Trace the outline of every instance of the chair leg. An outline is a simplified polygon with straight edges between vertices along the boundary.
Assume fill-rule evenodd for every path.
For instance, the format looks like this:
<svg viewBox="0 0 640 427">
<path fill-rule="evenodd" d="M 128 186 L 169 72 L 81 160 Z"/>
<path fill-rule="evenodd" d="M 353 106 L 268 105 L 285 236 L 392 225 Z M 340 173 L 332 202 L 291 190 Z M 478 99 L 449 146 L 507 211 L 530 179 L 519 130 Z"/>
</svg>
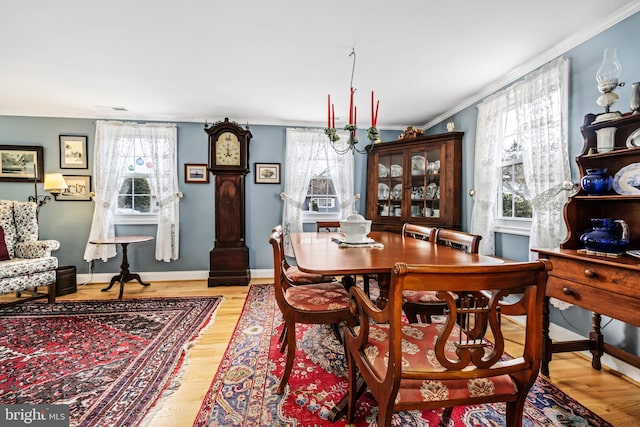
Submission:
<svg viewBox="0 0 640 427">
<path fill-rule="evenodd" d="M 337 323 L 333 323 L 330 325 L 333 331 L 335 336 L 340 343 L 343 343 L 343 338 L 340 332 L 339 324 Z"/>
<path fill-rule="evenodd" d="M 523 405 L 518 410 L 519 401 L 514 402 L 506 402 L 506 427 L 522 427 L 523 409 Z"/>
<path fill-rule="evenodd" d="M 281 378 L 280 383 L 276 392 L 278 395 L 282 394 L 287 384 L 293 365 L 295 357 L 296 347 L 296 343 L 295 322 L 286 322 L 287 330 L 287 352 L 285 369 Z"/>
<path fill-rule="evenodd" d="M 370 296 L 370 279 L 368 275 L 364 273 L 363 278 L 363 288 L 365 293 L 369 298 Z"/>
<path fill-rule="evenodd" d="M 287 327 L 285 323 L 278 342 L 281 343 L 280 349 L 280 353 L 284 353 L 285 350 L 287 345 Z"/>
<path fill-rule="evenodd" d="M 455 409 L 452 407 L 447 407 L 443 409 L 443 412 L 441 416 L 441 420 L 439 426 L 440 427 L 446 427 L 449 425 L 453 409 Z"/>
</svg>

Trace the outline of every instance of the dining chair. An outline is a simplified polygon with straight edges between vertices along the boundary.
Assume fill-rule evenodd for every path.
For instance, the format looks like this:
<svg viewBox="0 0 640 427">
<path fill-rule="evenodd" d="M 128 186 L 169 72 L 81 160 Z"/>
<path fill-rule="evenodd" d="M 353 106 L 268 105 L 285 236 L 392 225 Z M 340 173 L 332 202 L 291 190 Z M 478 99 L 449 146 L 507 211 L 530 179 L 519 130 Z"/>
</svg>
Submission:
<svg viewBox="0 0 640 427">
<path fill-rule="evenodd" d="M 391 427 L 393 413 L 402 410 L 424 410 L 444 408 L 440 425 L 448 425 L 454 407 L 506 401 L 506 426 L 521 426 L 526 395 L 536 380 L 542 356 L 542 315 L 547 276 L 552 264 L 546 260 L 479 266 L 451 266 L 394 264 L 389 300 L 384 309 L 377 308 L 358 287 L 350 289 L 351 311 L 358 319 L 344 328 L 345 346 L 348 364 L 349 391 L 347 416 L 349 422 L 354 422 L 358 390 L 362 390 L 362 380 L 378 403 L 378 426 Z M 422 291 L 435 288 L 448 305 L 442 322 L 409 324 L 403 321 L 403 292 L 407 290 Z M 499 312 L 505 315 L 526 315 L 524 347 L 514 358 L 504 352 L 505 340 L 498 317 Z M 477 317 L 487 318 L 489 326 L 483 336 L 474 336 L 474 322 Z M 452 292 L 459 295 L 459 303 L 452 296 Z M 459 317 L 467 320 L 462 324 Z"/>
<path fill-rule="evenodd" d="M 296 345 L 296 323 L 313 324 L 322 324 L 331 325 L 338 339 L 342 340 L 337 325 L 351 318 L 348 307 L 349 301 L 348 294 L 341 283 L 336 281 L 308 284 L 304 286 L 293 286 L 284 276 L 285 263 L 282 257 L 282 228 L 275 227 L 272 231 L 269 241 L 272 246 L 274 262 L 274 285 L 276 301 L 283 315 L 286 331 L 285 336 L 287 352 L 285 368 L 276 393 L 281 395 L 289 379 L 295 357 Z"/>
<path fill-rule="evenodd" d="M 340 232 L 340 221 L 316 221 L 316 232 Z M 367 295 L 370 295 L 370 280 L 373 279 L 375 280 L 377 277 L 376 275 L 364 274 L 362 275 L 363 281 L 363 287 Z M 343 283 L 347 289 L 354 284 L 352 278 L 348 281 L 344 281 Z"/>
<path fill-rule="evenodd" d="M 404 308 L 407 318 L 410 323 L 415 323 L 419 321 L 430 323 L 433 316 L 442 315 L 444 309 L 446 309 L 446 304 L 437 297 L 435 292 L 431 291 L 404 291 L 405 304 Z M 450 247 L 461 250 L 470 254 L 477 254 L 479 249 L 479 244 L 482 236 L 455 230 L 438 228 L 431 230 L 430 239 L 424 239 L 436 242 L 436 244 Z M 414 231 L 420 229 L 421 226 L 406 224 L 407 233 L 420 236 L 420 231 Z M 405 232 L 405 228 L 403 228 L 403 235 Z M 421 231 L 424 234 L 426 230 Z"/>
<path fill-rule="evenodd" d="M 297 286 L 336 281 L 335 276 L 318 274 L 307 273 L 302 271 L 296 266 L 290 265 L 284 251 L 284 236 L 282 226 L 279 224 L 272 229 L 272 232 L 277 231 L 280 239 L 279 249 L 283 267 L 283 276 L 290 286 Z M 283 329 L 278 341 L 281 345 L 281 352 L 283 352 L 287 344 L 286 338 L 287 330 L 286 325 Z"/>
<path fill-rule="evenodd" d="M 338 221 L 317 221 L 316 224 L 316 231 L 319 232 L 324 232 L 322 231 L 331 232 L 335 232 L 339 231 L 340 227 L 340 222 Z"/>
</svg>

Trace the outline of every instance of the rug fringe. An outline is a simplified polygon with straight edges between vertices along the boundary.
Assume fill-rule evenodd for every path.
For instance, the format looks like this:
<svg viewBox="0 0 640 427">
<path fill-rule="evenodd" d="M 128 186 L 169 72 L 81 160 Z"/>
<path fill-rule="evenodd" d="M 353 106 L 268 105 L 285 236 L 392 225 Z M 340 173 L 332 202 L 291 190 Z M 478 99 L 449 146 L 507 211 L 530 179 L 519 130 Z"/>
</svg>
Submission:
<svg viewBox="0 0 640 427">
<path fill-rule="evenodd" d="M 183 345 L 182 352 L 179 363 L 179 369 L 175 374 L 169 385 L 163 391 L 160 396 L 149 410 L 140 423 L 138 427 L 146 427 L 153 426 L 153 421 L 156 416 L 163 408 L 165 404 L 179 388 L 186 373 L 186 369 L 189 364 L 189 349 L 195 345 L 204 332 L 214 324 L 219 308 L 225 300 L 224 295 L 216 295 L 215 298 L 219 298 L 219 302 L 208 318 L 203 323 L 202 327 L 200 327 L 194 337 Z"/>
</svg>

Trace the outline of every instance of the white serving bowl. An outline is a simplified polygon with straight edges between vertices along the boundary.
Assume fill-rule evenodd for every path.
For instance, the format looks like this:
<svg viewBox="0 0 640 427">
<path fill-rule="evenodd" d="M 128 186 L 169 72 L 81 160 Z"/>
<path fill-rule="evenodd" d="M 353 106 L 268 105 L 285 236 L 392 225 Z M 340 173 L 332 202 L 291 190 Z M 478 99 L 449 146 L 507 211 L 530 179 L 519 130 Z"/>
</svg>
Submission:
<svg viewBox="0 0 640 427">
<path fill-rule="evenodd" d="M 340 221 L 340 230 L 345 236 L 345 241 L 348 243 L 361 243 L 369 241 L 367 235 L 370 233 L 372 220 L 366 220 L 361 214 L 353 213 L 345 219 Z"/>
</svg>

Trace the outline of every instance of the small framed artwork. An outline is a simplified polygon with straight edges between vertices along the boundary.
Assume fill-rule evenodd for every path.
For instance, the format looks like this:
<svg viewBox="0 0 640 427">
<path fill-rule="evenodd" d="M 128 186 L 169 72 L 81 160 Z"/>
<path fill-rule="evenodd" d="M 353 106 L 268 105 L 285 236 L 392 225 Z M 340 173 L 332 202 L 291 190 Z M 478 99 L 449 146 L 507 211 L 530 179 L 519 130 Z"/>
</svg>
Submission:
<svg viewBox="0 0 640 427">
<path fill-rule="evenodd" d="M 87 136 L 61 135 L 59 136 L 60 146 L 60 168 L 65 169 L 88 169 L 87 148 Z"/>
<path fill-rule="evenodd" d="M 27 182 L 43 182 L 44 173 L 43 160 L 43 147 L 41 146 L 0 145 L 0 181 Z"/>
<path fill-rule="evenodd" d="M 260 184 L 280 184 L 280 163 L 255 163 L 255 183 Z"/>
<path fill-rule="evenodd" d="M 209 183 L 208 164 L 184 164 L 184 169 L 185 183 Z"/>
<path fill-rule="evenodd" d="M 91 176 L 63 175 L 68 187 L 66 190 L 55 197 L 57 201 L 91 201 Z"/>
</svg>

